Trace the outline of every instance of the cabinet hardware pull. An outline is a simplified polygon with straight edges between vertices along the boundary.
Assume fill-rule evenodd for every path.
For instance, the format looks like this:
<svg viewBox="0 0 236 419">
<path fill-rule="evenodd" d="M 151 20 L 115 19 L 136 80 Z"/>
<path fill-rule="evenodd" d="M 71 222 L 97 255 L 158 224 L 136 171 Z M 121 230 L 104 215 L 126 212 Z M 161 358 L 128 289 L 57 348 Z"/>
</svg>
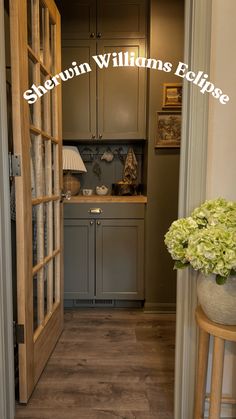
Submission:
<svg viewBox="0 0 236 419">
<path fill-rule="evenodd" d="M 101 208 L 90 208 L 88 212 L 91 214 L 101 214 L 103 212 Z"/>
<path fill-rule="evenodd" d="M 100 225 L 102 223 L 99 221 L 97 221 L 97 225 Z"/>
<path fill-rule="evenodd" d="M 102 139 L 102 134 L 99 134 L 99 139 Z"/>
<path fill-rule="evenodd" d="M 95 137 L 95 134 L 92 134 L 92 139 L 95 139 L 96 135 Z"/>
<path fill-rule="evenodd" d="M 101 38 L 102 34 L 101 32 L 98 32 L 97 35 L 98 38 Z"/>
<path fill-rule="evenodd" d="M 90 225 L 93 225 L 95 223 L 92 221 L 90 221 Z"/>
<path fill-rule="evenodd" d="M 90 34 L 90 38 L 95 38 L 95 33 L 93 32 L 91 33 Z"/>
</svg>

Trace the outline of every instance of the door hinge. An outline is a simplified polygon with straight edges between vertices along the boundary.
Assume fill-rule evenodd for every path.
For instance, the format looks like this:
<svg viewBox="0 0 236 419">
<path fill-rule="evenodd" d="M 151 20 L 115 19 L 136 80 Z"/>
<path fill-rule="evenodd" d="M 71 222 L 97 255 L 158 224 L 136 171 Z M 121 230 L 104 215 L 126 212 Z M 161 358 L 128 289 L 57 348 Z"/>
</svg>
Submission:
<svg viewBox="0 0 236 419">
<path fill-rule="evenodd" d="M 25 332 L 24 325 L 20 324 L 18 324 L 15 322 L 13 322 L 14 340 L 14 345 L 21 344 L 25 343 Z"/>
<path fill-rule="evenodd" d="M 15 154 L 9 153 L 9 175 L 10 177 L 21 176 L 21 155 L 17 154 Z"/>
</svg>

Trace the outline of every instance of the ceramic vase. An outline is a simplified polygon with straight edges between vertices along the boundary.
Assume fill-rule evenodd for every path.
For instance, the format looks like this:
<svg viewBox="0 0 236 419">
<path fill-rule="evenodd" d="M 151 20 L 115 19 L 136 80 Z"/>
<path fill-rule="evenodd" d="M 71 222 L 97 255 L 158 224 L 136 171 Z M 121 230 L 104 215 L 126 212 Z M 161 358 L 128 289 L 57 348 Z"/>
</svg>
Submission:
<svg viewBox="0 0 236 419">
<path fill-rule="evenodd" d="M 226 283 L 222 285 L 218 285 L 215 279 L 215 275 L 210 275 L 206 276 L 200 273 L 199 273 L 197 281 L 197 293 L 199 302 L 203 310 L 210 320 L 220 324 L 229 325 L 236 325 L 236 276 L 231 276 L 227 279 Z"/>
</svg>

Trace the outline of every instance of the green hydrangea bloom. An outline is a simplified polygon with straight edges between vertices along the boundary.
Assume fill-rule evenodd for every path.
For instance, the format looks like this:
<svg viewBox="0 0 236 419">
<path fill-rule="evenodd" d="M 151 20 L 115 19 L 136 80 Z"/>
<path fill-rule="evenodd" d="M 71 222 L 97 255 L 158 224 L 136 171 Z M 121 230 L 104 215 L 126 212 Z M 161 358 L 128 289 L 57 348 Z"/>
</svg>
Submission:
<svg viewBox="0 0 236 419">
<path fill-rule="evenodd" d="M 196 270 L 198 270 L 205 274 L 215 274 L 217 283 L 221 284 L 224 283 L 228 276 L 236 274 L 236 202 L 228 201 L 222 198 L 206 201 L 192 212 L 191 216 L 187 218 L 183 218 L 173 222 L 165 236 L 165 243 L 171 255 L 175 262 L 175 268 L 185 267 L 189 264 Z"/>
<path fill-rule="evenodd" d="M 188 262 L 185 255 L 188 244 L 188 240 L 192 233 L 198 229 L 198 224 L 192 217 L 185 218 L 179 219 L 173 222 L 165 236 L 165 243 L 167 247 L 169 252 L 174 260 L 183 262 L 183 264 Z"/>
<path fill-rule="evenodd" d="M 214 200 L 209 200 L 204 203 L 199 207 L 194 210 L 191 215 L 194 220 L 198 223 L 199 227 L 215 226 L 219 225 L 223 225 L 227 228 L 236 228 L 236 202 L 228 201 L 222 198 L 219 198 Z"/>
<path fill-rule="evenodd" d="M 186 250 L 186 258 L 194 269 L 200 271 L 205 274 L 215 274 L 224 277 L 228 277 L 232 271 L 236 270 L 236 232 L 233 230 L 228 230 L 221 226 L 210 226 L 208 228 L 197 230 L 189 237 L 188 247 Z"/>
</svg>

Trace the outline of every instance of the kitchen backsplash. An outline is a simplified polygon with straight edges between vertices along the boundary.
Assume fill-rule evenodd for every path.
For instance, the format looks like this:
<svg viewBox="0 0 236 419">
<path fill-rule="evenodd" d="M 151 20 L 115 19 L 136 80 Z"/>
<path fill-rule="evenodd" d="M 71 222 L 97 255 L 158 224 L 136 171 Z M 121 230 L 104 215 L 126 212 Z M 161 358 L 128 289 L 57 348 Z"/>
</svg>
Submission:
<svg viewBox="0 0 236 419">
<path fill-rule="evenodd" d="M 109 145 L 105 144 L 97 145 L 77 145 L 79 151 L 86 167 L 88 173 L 80 174 L 79 177 L 81 184 L 81 190 L 84 188 L 91 188 L 95 192 L 96 186 L 106 185 L 109 189 L 109 194 L 111 191 L 112 183 L 122 180 L 123 176 L 124 164 L 128 150 L 132 146 L 138 163 L 138 176 L 137 183 L 142 183 L 143 157 L 143 146 L 139 144 L 135 144 L 113 144 Z"/>
</svg>

